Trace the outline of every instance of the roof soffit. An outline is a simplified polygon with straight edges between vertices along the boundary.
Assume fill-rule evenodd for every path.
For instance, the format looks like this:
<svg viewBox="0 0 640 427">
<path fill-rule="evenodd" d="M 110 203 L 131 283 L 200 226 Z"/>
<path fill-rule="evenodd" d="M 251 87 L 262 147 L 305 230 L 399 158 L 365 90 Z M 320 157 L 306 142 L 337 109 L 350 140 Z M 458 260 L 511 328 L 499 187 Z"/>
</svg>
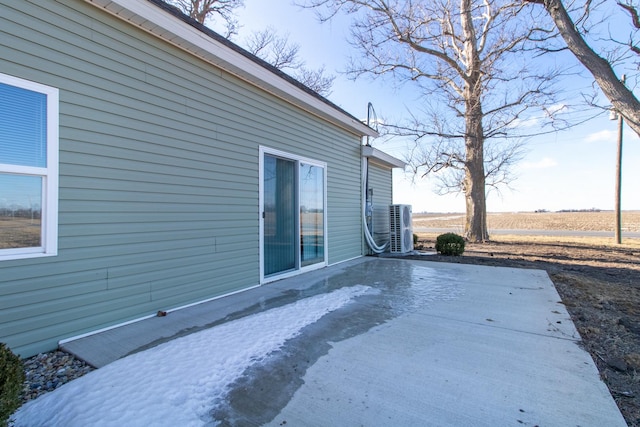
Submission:
<svg viewBox="0 0 640 427">
<path fill-rule="evenodd" d="M 362 157 L 368 158 L 373 162 L 381 166 L 389 168 L 399 168 L 403 169 L 407 166 L 405 162 L 390 155 L 382 151 L 372 147 L 368 145 L 362 145 Z"/>
</svg>

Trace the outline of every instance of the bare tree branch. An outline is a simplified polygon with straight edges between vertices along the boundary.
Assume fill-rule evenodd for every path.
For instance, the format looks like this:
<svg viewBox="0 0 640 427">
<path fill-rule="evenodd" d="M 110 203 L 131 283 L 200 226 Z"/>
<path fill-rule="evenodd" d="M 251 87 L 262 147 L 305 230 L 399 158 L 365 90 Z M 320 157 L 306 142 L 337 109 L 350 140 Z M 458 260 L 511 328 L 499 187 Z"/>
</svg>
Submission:
<svg viewBox="0 0 640 427">
<path fill-rule="evenodd" d="M 300 46 L 298 44 L 290 42 L 288 35 L 280 36 L 273 27 L 269 27 L 263 30 L 254 32 L 249 36 L 245 42 L 248 51 L 266 61 L 277 68 L 283 70 L 287 69 L 296 70 L 302 66 L 302 62 L 298 58 Z"/>
<path fill-rule="evenodd" d="M 550 16 L 568 48 L 593 76 L 598 85 L 604 94 L 627 121 L 627 124 L 640 136 L 640 103 L 633 93 L 620 80 L 613 69 L 611 63 L 594 51 L 577 28 L 561 0 L 528 0 L 528 2 L 543 5 Z M 627 7 L 622 8 L 628 11 Z"/>
<path fill-rule="evenodd" d="M 269 27 L 264 30 L 253 32 L 246 41 L 247 50 L 251 53 L 268 62 L 281 70 L 289 72 L 292 76 L 305 85 L 321 95 L 326 96 L 330 95 L 335 76 L 327 74 L 324 66 L 314 70 L 310 69 L 305 66 L 305 62 L 299 59 L 299 51 L 300 47 L 297 43 L 290 43 L 288 35 L 280 36 L 273 27 Z"/>
<path fill-rule="evenodd" d="M 186 14 L 198 22 L 204 25 L 208 20 L 215 21 L 218 17 L 224 21 L 226 29 L 225 37 L 229 38 L 237 33 L 238 29 L 238 23 L 235 16 L 235 10 L 244 5 L 243 0 L 169 0 L 170 3 L 178 7 Z"/>
<path fill-rule="evenodd" d="M 333 83 L 336 77 L 332 75 L 326 75 L 324 66 L 316 70 L 307 69 L 306 67 L 302 66 L 296 73 L 294 77 L 302 83 L 316 92 L 326 97 L 327 97 L 331 94 Z"/>
<path fill-rule="evenodd" d="M 415 145 L 410 155 L 414 172 L 422 176 L 434 175 L 440 182 L 440 191 L 464 191 L 467 213 L 465 233 L 470 240 L 480 241 L 488 238 L 486 223 L 486 188 L 506 185 L 512 176 L 508 171 L 521 155 L 507 139 L 519 133 L 514 125 L 524 113 L 554 102 L 556 90 L 552 83 L 553 72 L 542 71 L 528 65 L 529 59 L 524 55 L 533 38 L 542 39 L 553 36 L 530 26 L 522 13 L 526 6 L 518 0 L 307 0 L 304 6 L 314 8 L 322 20 L 328 20 L 342 12 L 352 17 L 351 44 L 357 51 L 347 70 L 352 77 L 393 78 L 396 82 L 414 85 L 422 94 L 423 115 L 412 114 L 402 122 L 386 126 L 388 133 L 414 139 Z"/>
<path fill-rule="evenodd" d="M 633 25 L 636 29 L 640 29 L 640 17 L 637 9 L 632 6 L 628 4 L 624 4 L 620 2 L 617 3 L 617 4 L 629 13 L 632 19 L 632 23 Z"/>
<path fill-rule="evenodd" d="M 247 38 L 245 47 L 249 52 L 262 59 L 279 69 L 288 72 L 291 76 L 319 94 L 326 97 L 330 94 L 335 77 L 327 74 L 324 66 L 314 70 L 305 67 L 305 62 L 299 58 L 300 45 L 289 41 L 288 35 L 280 36 L 273 27 L 269 27 L 264 30 L 254 32 Z M 243 0 L 169 0 L 172 4 L 203 25 L 208 21 L 215 22 L 216 18 L 222 18 L 226 25 L 226 32 L 225 37 L 229 38 L 237 33 L 239 27 L 235 15 L 235 10 L 244 5 Z"/>
</svg>

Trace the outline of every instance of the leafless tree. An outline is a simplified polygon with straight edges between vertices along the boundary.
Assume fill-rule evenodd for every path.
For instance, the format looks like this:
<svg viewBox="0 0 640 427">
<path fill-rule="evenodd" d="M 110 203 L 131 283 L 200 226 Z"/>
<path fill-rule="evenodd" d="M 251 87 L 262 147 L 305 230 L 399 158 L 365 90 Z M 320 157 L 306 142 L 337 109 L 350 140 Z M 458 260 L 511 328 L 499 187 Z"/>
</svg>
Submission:
<svg viewBox="0 0 640 427">
<path fill-rule="evenodd" d="M 281 70 L 289 73 L 299 81 L 316 92 L 324 96 L 329 96 L 335 76 L 327 75 L 324 66 L 316 70 L 307 68 L 304 61 L 300 60 L 299 53 L 300 45 L 290 42 L 288 35 L 280 36 L 273 27 L 268 27 L 261 31 L 255 31 L 246 40 L 245 44 L 248 51 Z"/>
<path fill-rule="evenodd" d="M 268 62 L 272 65 L 279 69 L 287 69 L 294 70 L 299 69 L 302 65 L 298 55 L 300 47 L 297 43 L 290 43 L 288 35 L 280 36 L 273 27 L 267 27 L 266 29 L 253 32 L 245 41 L 246 49 L 253 54 Z"/>
<path fill-rule="evenodd" d="M 317 69 L 310 69 L 302 65 L 295 74 L 295 78 L 305 85 L 321 95 L 327 97 L 331 94 L 333 85 L 335 79 L 334 75 L 327 74 L 324 65 Z"/>
<path fill-rule="evenodd" d="M 269 27 L 264 30 L 254 32 L 247 38 L 244 46 L 248 51 L 279 69 L 288 73 L 294 78 L 319 94 L 326 97 L 330 95 L 335 76 L 327 74 L 324 65 L 316 70 L 307 68 L 304 61 L 300 60 L 299 53 L 300 46 L 289 41 L 288 35 L 280 36 L 273 27 Z M 214 24 L 217 18 L 221 18 L 224 22 L 226 30 L 224 38 L 230 38 L 238 34 L 239 24 L 235 15 L 235 10 L 244 5 L 243 0 L 170 0 L 169 2 L 180 9 L 184 13 L 204 25 L 208 23 Z"/>
<path fill-rule="evenodd" d="M 340 13 L 352 16 L 352 44 L 359 53 L 349 66 L 349 72 L 355 78 L 366 76 L 376 78 L 391 75 L 396 82 L 413 84 L 422 96 L 411 121 L 387 127 L 392 133 L 412 136 L 416 142 L 412 163 L 416 171 L 422 175 L 442 173 L 440 192 L 460 191 L 464 193 L 466 204 L 465 237 L 472 241 L 488 240 L 486 208 L 487 187 L 507 183 L 511 178 L 509 168 L 522 154 L 522 145 L 510 137 L 518 135 L 518 123 L 532 113 L 532 109 L 554 103 L 553 72 L 544 73 L 524 57 L 523 50 L 534 30 L 528 29 L 521 15 L 523 4 L 516 0 L 305 0 L 303 6 L 315 9 L 321 20 L 328 20 Z"/>
<path fill-rule="evenodd" d="M 238 23 L 235 14 L 236 9 L 244 5 L 243 0 L 169 0 L 170 3 L 177 7 L 192 18 L 204 26 L 207 21 L 214 21 L 220 17 L 224 22 L 226 32 L 224 37 L 229 38 L 238 32 Z"/>
<path fill-rule="evenodd" d="M 616 110 L 625 118 L 627 124 L 640 136 L 640 103 L 632 91 L 621 82 L 621 76 L 617 76 L 613 66 L 628 64 L 629 55 L 640 55 L 638 44 L 638 37 L 640 29 L 639 6 L 636 0 L 615 1 L 610 0 L 571 2 L 566 5 L 560 0 L 524 0 L 530 3 L 542 5 L 553 21 L 566 46 L 593 76 L 597 84 Z M 607 14 L 618 12 L 625 16 L 616 15 L 615 25 L 626 27 L 628 35 L 624 41 L 612 32 L 619 33 L 620 29 L 610 27 L 600 32 L 590 31 L 587 26 L 596 11 L 601 12 L 606 9 Z M 626 49 L 620 50 L 623 45 Z"/>
</svg>

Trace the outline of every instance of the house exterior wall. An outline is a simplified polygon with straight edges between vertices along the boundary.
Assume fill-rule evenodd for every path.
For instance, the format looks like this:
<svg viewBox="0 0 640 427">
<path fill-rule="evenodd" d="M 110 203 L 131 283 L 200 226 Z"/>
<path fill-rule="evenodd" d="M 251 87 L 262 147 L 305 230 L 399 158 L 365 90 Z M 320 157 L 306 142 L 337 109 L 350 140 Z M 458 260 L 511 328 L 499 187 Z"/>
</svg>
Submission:
<svg viewBox="0 0 640 427">
<path fill-rule="evenodd" d="M 362 255 L 360 165 L 360 137 L 314 117 L 81 0 L 52 0 L 24 1 L 0 0 L 0 69 L 3 73 L 60 89 L 58 257 L 0 261 L 0 340 L 24 357 L 55 348 L 59 340 L 176 307 L 241 290 L 259 284 L 259 145 L 327 162 L 328 248 L 330 264 Z"/>
<path fill-rule="evenodd" d="M 374 206 L 380 206 L 382 205 L 387 206 L 392 203 L 393 190 L 392 187 L 392 168 L 381 166 L 373 162 L 369 162 L 369 188 L 373 189 L 373 196 L 372 200 Z"/>
<path fill-rule="evenodd" d="M 373 222 L 371 232 L 376 244 L 381 246 L 389 242 L 389 206 L 392 202 L 392 169 L 386 166 L 382 166 L 370 161 L 368 166 L 369 176 L 369 188 L 373 190 L 372 198 L 373 216 L 372 220 Z"/>
</svg>

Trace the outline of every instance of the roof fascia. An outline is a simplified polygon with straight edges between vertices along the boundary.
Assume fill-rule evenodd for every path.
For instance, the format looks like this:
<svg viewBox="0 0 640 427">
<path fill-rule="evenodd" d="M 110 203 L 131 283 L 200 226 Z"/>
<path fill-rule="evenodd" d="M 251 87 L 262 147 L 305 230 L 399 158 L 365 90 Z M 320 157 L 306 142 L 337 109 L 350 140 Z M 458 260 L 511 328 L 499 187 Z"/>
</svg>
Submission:
<svg viewBox="0 0 640 427">
<path fill-rule="evenodd" d="M 404 169 L 406 165 L 405 162 L 390 155 L 382 151 L 367 145 L 362 145 L 362 157 L 365 157 L 369 159 L 373 162 L 381 166 L 389 168 L 400 168 Z"/>
<path fill-rule="evenodd" d="M 379 136 L 376 131 L 322 98 L 311 94 L 256 61 L 251 59 L 185 22 L 182 21 L 172 14 L 147 0 L 84 0 L 87 2 L 184 50 L 197 57 L 271 94 L 312 114 L 359 136 Z"/>
</svg>

